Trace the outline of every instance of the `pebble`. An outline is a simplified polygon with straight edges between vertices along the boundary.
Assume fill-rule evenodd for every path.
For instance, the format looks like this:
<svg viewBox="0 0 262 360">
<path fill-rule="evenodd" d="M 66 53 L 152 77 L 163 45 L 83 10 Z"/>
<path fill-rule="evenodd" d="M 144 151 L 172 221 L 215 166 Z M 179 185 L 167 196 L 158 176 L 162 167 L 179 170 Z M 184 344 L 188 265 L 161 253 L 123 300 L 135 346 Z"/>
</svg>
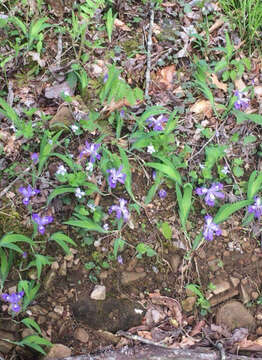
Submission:
<svg viewBox="0 0 262 360">
<path fill-rule="evenodd" d="M 121 277 L 121 281 L 122 285 L 128 285 L 133 282 L 145 278 L 147 274 L 144 272 L 139 273 L 135 272 L 123 272 Z"/>
<path fill-rule="evenodd" d="M 250 330 L 254 329 L 255 324 L 255 320 L 254 318 L 245 307 L 244 305 L 237 301 L 231 301 L 221 306 L 217 313 L 216 320 L 217 325 L 225 326 L 229 331 L 233 331 L 234 329 L 244 327 L 242 328 L 247 328 Z"/>
<path fill-rule="evenodd" d="M 89 336 L 86 330 L 82 328 L 77 328 L 74 333 L 74 338 L 83 343 L 87 343 L 89 339 Z"/>
<path fill-rule="evenodd" d="M 60 359 L 62 358 L 71 356 L 72 351 L 71 350 L 70 348 L 62 344 L 53 344 L 53 346 L 52 347 L 44 358 L 43 360 L 48 360 L 53 358 Z"/>
<path fill-rule="evenodd" d="M 182 301 L 182 306 L 183 310 L 187 312 L 191 312 L 193 309 L 196 301 L 196 297 L 190 296 L 192 297 L 189 297 Z"/>
<path fill-rule="evenodd" d="M 106 296 L 106 287 L 102 285 L 96 285 L 90 296 L 91 299 L 96 300 L 105 300 Z"/>
</svg>

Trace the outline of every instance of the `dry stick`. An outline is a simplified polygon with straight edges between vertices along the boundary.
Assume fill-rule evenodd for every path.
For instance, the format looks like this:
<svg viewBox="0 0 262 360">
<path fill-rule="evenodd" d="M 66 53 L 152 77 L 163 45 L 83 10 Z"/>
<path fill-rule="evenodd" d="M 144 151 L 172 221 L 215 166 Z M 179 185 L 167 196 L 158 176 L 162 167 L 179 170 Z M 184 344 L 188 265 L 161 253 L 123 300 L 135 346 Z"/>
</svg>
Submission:
<svg viewBox="0 0 262 360">
<path fill-rule="evenodd" d="M 152 0 L 150 3 L 150 21 L 148 33 L 147 48 L 147 63 L 146 76 L 145 93 L 145 97 L 146 101 L 150 100 L 149 95 L 149 89 L 151 78 L 150 80 L 151 61 L 152 40 L 152 32 L 154 20 L 154 4 Z"/>
<path fill-rule="evenodd" d="M 5 195 L 14 184 L 17 180 L 18 180 L 27 172 L 31 169 L 31 166 L 30 166 L 24 170 L 20 175 L 5 188 L 0 194 L 0 199 Z"/>
</svg>

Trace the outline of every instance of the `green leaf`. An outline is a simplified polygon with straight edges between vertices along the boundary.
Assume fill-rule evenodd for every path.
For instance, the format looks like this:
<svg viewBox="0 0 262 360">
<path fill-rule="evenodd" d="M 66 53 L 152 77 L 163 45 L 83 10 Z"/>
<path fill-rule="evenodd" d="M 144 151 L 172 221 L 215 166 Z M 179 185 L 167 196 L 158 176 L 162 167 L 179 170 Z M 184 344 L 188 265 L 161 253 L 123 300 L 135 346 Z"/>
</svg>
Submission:
<svg viewBox="0 0 262 360">
<path fill-rule="evenodd" d="M 253 171 L 250 176 L 248 183 L 248 185 L 247 196 L 248 200 L 254 200 L 254 197 L 261 188 L 262 182 L 262 172 L 260 172 L 258 176 L 257 175 L 257 171 Z M 255 177 L 257 176 L 257 178 Z"/>
<path fill-rule="evenodd" d="M 67 255 L 70 254 L 70 250 L 66 243 L 68 243 L 76 247 L 77 247 L 77 245 L 70 237 L 66 235 L 61 232 L 56 232 L 51 235 L 50 240 L 53 240 L 57 242 L 63 249 Z"/>
<path fill-rule="evenodd" d="M 200 290 L 198 289 L 201 288 L 197 285 L 193 284 L 188 284 L 186 287 L 187 289 L 191 291 L 195 294 L 200 298 L 204 298 L 204 296 Z"/>
<path fill-rule="evenodd" d="M 234 166 L 233 168 L 233 172 L 236 177 L 242 177 L 244 175 L 244 171 L 242 167 L 238 166 Z"/>
<path fill-rule="evenodd" d="M 161 183 L 162 177 L 163 177 L 162 173 L 158 172 L 157 171 L 156 179 L 155 177 L 154 183 L 149 190 L 146 197 L 145 202 L 146 205 L 150 203 L 155 195 L 156 192 L 158 188 Z"/>
<path fill-rule="evenodd" d="M 262 116 L 257 114 L 249 114 L 242 112 L 238 110 L 233 110 L 232 113 L 236 116 L 237 120 L 237 123 L 240 124 L 244 122 L 245 121 L 251 121 L 257 124 L 262 125 Z"/>
<path fill-rule="evenodd" d="M 148 162 L 150 163 L 146 163 L 146 165 L 152 167 L 157 170 L 162 172 L 162 173 L 166 175 L 172 180 L 181 184 L 181 177 L 178 171 L 170 166 L 165 165 L 160 163 Z"/>
<path fill-rule="evenodd" d="M 163 235 L 167 240 L 170 240 L 172 237 L 172 230 L 170 226 L 167 222 L 164 222 L 162 223 L 160 228 Z"/>
<path fill-rule="evenodd" d="M 194 240 L 192 248 L 192 251 L 198 250 L 197 249 L 202 242 L 204 238 L 203 239 L 203 235 L 202 232 L 198 234 Z"/>
<path fill-rule="evenodd" d="M 36 330 L 41 336 L 41 330 L 38 324 L 33 319 L 28 317 L 29 318 L 26 318 L 20 321 L 29 328 L 33 330 Z"/>
<path fill-rule="evenodd" d="M 186 222 L 191 208 L 192 198 L 192 191 L 193 189 L 191 184 L 190 183 L 186 183 L 184 186 L 184 193 L 183 198 L 181 192 L 181 191 L 178 184 L 176 182 L 176 192 L 178 201 L 179 209 L 179 214 L 182 227 L 185 229 L 186 225 Z"/>
<path fill-rule="evenodd" d="M 76 188 L 74 187 L 58 187 L 52 191 L 48 197 L 47 202 L 47 204 L 51 204 L 50 203 L 56 196 L 66 193 L 75 193 Z"/>
<path fill-rule="evenodd" d="M 58 157 L 60 159 L 73 171 L 80 169 L 81 169 L 81 166 L 80 166 L 73 161 L 72 159 L 65 155 L 58 153 L 52 153 L 51 152 L 50 157 L 53 156 Z"/>
<path fill-rule="evenodd" d="M 119 146 L 118 146 L 120 154 L 122 161 L 123 167 L 123 171 L 126 175 L 125 186 L 128 193 L 133 200 L 136 201 L 134 195 L 132 191 L 132 185 L 131 187 L 132 181 L 132 175 L 130 165 L 125 150 Z"/>
<path fill-rule="evenodd" d="M 122 239 L 120 238 L 118 238 L 114 240 L 113 253 L 113 254 L 116 260 L 118 252 L 119 248 L 121 250 L 123 250 L 125 243 L 126 242 Z"/>
<path fill-rule="evenodd" d="M 217 224 L 222 222 L 229 218 L 232 214 L 241 209 L 251 204 L 253 200 L 242 200 L 232 204 L 226 204 L 221 207 L 220 208 L 214 218 L 213 221 Z"/>
<path fill-rule="evenodd" d="M 65 224 L 78 227 L 83 228 L 90 231 L 96 231 L 102 233 L 108 233 L 103 228 L 91 220 L 89 219 L 85 219 L 87 220 L 69 220 L 66 222 L 63 223 Z"/>
</svg>

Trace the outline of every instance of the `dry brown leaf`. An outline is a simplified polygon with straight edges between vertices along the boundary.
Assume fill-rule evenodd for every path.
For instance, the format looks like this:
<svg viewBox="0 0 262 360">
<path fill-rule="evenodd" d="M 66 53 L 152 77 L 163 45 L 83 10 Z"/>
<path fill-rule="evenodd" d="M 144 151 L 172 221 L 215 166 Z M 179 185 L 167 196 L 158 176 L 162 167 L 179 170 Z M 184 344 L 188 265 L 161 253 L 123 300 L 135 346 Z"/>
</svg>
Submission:
<svg viewBox="0 0 262 360">
<path fill-rule="evenodd" d="M 202 114 L 208 118 L 210 118 L 212 115 L 212 106 L 210 102 L 211 101 L 205 100 L 198 100 L 196 103 L 191 106 L 190 111 L 197 114 Z"/>
<path fill-rule="evenodd" d="M 128 32 L 132 30 L 126 25 L 125 24 L 125 23 L 120 20 L 116 18 L 114 22 L 114 25 L 119 28 L 123 31 L 127 31 Z"/>
<path fill-rule="evenodd" d="M 161 4 L 163 5 L 161 6 L 166 7 L 173 7 L 177 5 L 176 3 L 166 2 Z"/>
<path fill-rule="evenodd" d="M 190 336 L 194 336 L 200 333 L 202 329 L 206 324 L 204 320 L 202 320 L 198 322 L 195 326 L 190 333 Z"/>
<path fill-rule="evenodd" d="M 182 95 L 183 97 L 185 94 L 185 93 L 181 86 L 179 86 L 179 87 L 173 90 L 173 94 L 178 94 L 178 93 Z"/>
<path fill-rule="evenodd" d="M 242 79 L 237 79 L 234 81 L 235 87 L 238 91 L 242 91 L 245 87 L 246 89 L 246 86 Z"/>
<path fill-rule="evenodd" d="M 139 331 L 137 332 L 138 336 L 139 336 L 149 340 L 152 340 L 151 332 L 147 331 Z"/>
<path fill-rule="evenodd" d="M 173 87 L 173 78 L 175 71 L 175 65 L 171 65 L 163 68 L 157 72 L 157 81 L 165 86 L 167 90 Z"/>
<path fill-rule="evenodd" d="M 181 327 L 182 325 L 182 312 L 181 307 L 178 301 L 172 298 L 164 296 L 155 296 L 155 294 L 150 294 L 151 300 L 153 304 L 163 305 L 168 307 L 178 322 Z"/>
<path fill-rule="evenodd" d="M 245 339 L 237 344 L 239 349 L 241 350 L 256 351 L 262 351 L 262 337 L 260 337 L 255 340 L 254 341 Z"/>
<path fill-rule="evenodd" d="M 221 89 L 222 90 L 225 92 L 227 92 L 227 84 L 219 81 L 216 75 L 214 74 L 212 74 L 211 77 L 213 84 L 217 86 L 217 88 Z"/>
</svg>

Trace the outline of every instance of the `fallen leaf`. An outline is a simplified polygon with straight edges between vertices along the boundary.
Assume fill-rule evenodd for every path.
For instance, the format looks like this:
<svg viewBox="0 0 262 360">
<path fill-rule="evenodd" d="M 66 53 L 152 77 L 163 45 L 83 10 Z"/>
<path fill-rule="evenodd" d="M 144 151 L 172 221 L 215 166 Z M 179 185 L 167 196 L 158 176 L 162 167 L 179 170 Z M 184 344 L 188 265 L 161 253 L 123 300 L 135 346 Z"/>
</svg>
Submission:
<svg viewBox="0 0 262 360">
<path fill-rule="evenodd" d="M 262 337 L 260 337 L 255 340 L 254 341 L 245 339 L 237 344 L 239 350 L 257 351 L 262 351 Z"/>
<path fill-rule="evenodd" d="M 235 87 L 238 91 L 242 91 L 245 87 L 246 89 L 246 86 L 242 79 L 240 78 L 241 79 L 237 79 L 234 81 Z"/>
<path fill-rule="evenodd" d="M 45 65 L 45 60 L 41 59 L 39 54 L 37 52 L 29 51 L 28 54 L 32 57 L 33 61 L 36 61 L 40 67 L 44 67 Z"/>
<path fill-rule="evenodd" d="M 190 111 L 197 114 L 202 114 L 208 118 L 210 118 L 212 115 L 212 106 L 210 102 L 211 101 L 205 100 L 198 100 L 196 103 L 191 106 Z"/>
<path fill-rule="evenodd" d="M 195 326 L 190 333 L 190 336 L 194 336 L 200 333 L 202 329 L 206 324 L 204 320 L 202 320 L 198 322 Z"/>
<path fill-rule="evenodd" d="M 123 31 L 128 31 L 128 32 L 132 30 L 120 20 L 116 18 L 114 22 L 114 25 L 119 28 Z"/>
<path fill-rule="evenodd" d="M 216 75 L 214 74 L 212 74 L 211 77 L 213 84 L 217 86 L 217 88 L 221 89 L 222 90 L 225 92 L 227 92 L 227 84 L 219 81 Z"/>
<path fill-rule="evenodd" d="M 153 304 L 163 305 L 168 307 L 176 319 L 180 326 L 182 326 L 182 312 L 181 307 L 178 301 L 172 298 L 164 296 L 155 296 L 155 294 L 150 294 L 151 300 Z"/>
<path fill-rule="evenodd" d="M 139 331 L 137 332 L 138 336 L 140 336 L 146 339 L 151 340 L 152 340 L 151 332 L 147 331 Z"/>
<path fill-rule="evenodd" d="M 171 66 L 167 66 L 158 71 L 157 74 L 156 81 L 164 85 L 167 90 L 173 87 L 173 79 L 175 71 L 175 65 L 169 65 Z"/>
</svg>

